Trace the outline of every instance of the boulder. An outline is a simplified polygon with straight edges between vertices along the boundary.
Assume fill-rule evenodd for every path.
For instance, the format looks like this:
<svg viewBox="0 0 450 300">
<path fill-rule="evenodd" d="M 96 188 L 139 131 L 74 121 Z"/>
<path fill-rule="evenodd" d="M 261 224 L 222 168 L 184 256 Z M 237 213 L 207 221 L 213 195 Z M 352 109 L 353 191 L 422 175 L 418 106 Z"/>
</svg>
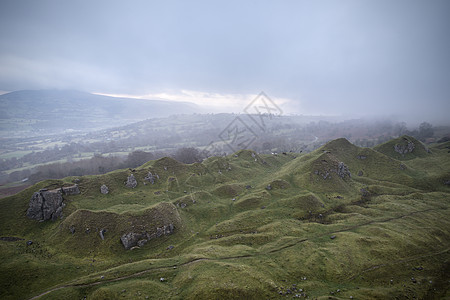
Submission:
<svg viewBox="0 0 450 300">
<path fill-rule="evenodd" d="M 62 217 L 62 210 L 65 205 L 63 202 L 63 198 L 60 191 L 54 191 L 43 190 L 34 193 L 29 203 L 29 207 L 26 214 L 28 218 L 34 219 L 39 221 L 50 220 L 54 221 Z"/>
<path fill-rule="evenodd" d="M 104 240 L 104 234 L 106 233 L 106 229 L 101 229 L 99 232 L 99 234 L 102 240 Z"/>
<path fill-rule="evenodd" d="M 127 180 L 125 185 L 127 186 L 125 187 L 131 188 L 135 188 L 137 186 L 137 182 L 133 174 L 129 175 L 131 176 L 128 176 Z"/>
<path fill-rule="evenodd" d="M 152 172 L 149 171 L 148 175 L 143 179 L 147 181 L 148 181 L 152 184 L 155 184 L 157 179 L 159 179 L 159 175 L 156 174 L 156 172 L 153 176 Z"/>
<path fill-rule="evenodd" d="M 157 227 L 153 233 L 145 232 L 132 232 L 126 233 L 121 236 L 120 240 L 125 249 L 127 250 L 137 246 L 141 247 L 151 240 L 165 235 L 169 235 L 173 233 L 174 229 L 174 225 L 172 223 L 159 227 Z"/>
<path fill-rule="evenodd" d="M 415 144 L 411 141 L 407 141 L 407 143 L 405 144 L 395 144 L 394 147 L 394 151 L 398 153 L 403 155 L 409 153 L 413 152 L 414 148 L 415 148 Z"/>
<path fill-rule="evenodd" d="M 103 184 L 100 188 L 100 192 L 103 194 L 108 194 L 109 192 L 109 190 L 107 186 Z"/>
<path fill-rule="evenodd" d="M 343 162 L 339 162 L 336 173 L 339 174 L 337 175 L 343 179 L 347 176 L 350 177 L 351 177 L 351 174 L 348 168 Z"/>
<path fill-rule="evenodd" d="M 61 190 L 62 194 L 67 195 L 73 195 L 80 194 L 80 192 L 79 188 L 77 184 L 75 184 L 75 185 L 67 187 L 62 187 Z"/>
</svg>

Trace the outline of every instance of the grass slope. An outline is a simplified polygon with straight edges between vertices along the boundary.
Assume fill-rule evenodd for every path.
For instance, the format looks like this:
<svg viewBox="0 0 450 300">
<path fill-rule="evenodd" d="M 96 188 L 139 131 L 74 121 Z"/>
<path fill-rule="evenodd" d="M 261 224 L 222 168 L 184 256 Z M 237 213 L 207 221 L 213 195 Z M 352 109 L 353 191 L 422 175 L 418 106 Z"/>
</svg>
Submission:
<svg viewBox="0 0 450 300">
<path fill-rule="evenodd" d="M 449 297 L 450 252 L 450 186 L 450 153 L 440 145 L 431 148 L 429 152 L 411 152 L 415 157 L 397 157 L 388 149 L 400 141 L 394 140 L 374 149 L 356 147 L 344 139 L 338 139 L 309 154 L 260 155 L 250 150 L 242 150 L 225 157 L 212 157 L 201 163 L 185 165 L 169 158 L 149 162 L 134 170 L 118 170 L 102 176 L 89 176 L 42 182 L 8 198 L 0 199 L 0 236 L 22 238 L 16 241 L 0 240 L 0 298 L 5 299 L 73 299 L 86 297 L 90 299 L 217 299 L 225 298 L 270 299 L 299 297 L 349 299 L 406 299 L 414 297 L 428 299 Z M 81 194 L 65 196 L 64 218 L 56 221 L 37 222 L 26 218 L 25 213 L 32 193 L 44 187 L 53 188 L 74 182 L 78 181 Z M 119 240 L 124 233 L 154 228 L 168 222 L 175 224 L 174 234 L 151 240 L 140 248 L 125 250 Z M 132 172 L 138 183 L 135 189 L 127 188 L 124 183 Z M 145 179 L 149 172 L 159 177 L 153 185 Z M 104 195 L 99 192 L 102 184 L 107 185 L 110 192 Z M 107 229 L 104 241 L 99 236 L 100 229 Z M 26 246 L 26 240 L 33 240 L 33 245 Z"/>
</svg>

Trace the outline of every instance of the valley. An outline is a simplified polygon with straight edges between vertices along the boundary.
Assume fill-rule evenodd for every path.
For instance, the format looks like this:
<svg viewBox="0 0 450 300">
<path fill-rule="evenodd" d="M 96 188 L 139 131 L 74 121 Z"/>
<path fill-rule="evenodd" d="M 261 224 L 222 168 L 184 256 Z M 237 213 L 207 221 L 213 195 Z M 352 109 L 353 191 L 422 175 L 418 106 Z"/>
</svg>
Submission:
<svg viewBox="0 0 450 300">
<path fill-rule="evenodd" d="M 450 163 L 448 151 L 449 141 L 428 148 L 412 137 L 403 136 L 372 148 L 357 147 L 343 138 L 334 140 L 309 153 L 260 154 L 251 150 L 241 150 L 225 156 L 207 158 L 202 163 L 182 164 L 168 157 L 148 162 L 138 168 L 117 170 L 103 175 L 70 177 L 40 182 L 15 195 L 2 199 L 0 254 L 2 258 L 0 281 L 3 299 L 70 299 L 86 297 L 90 299 L 193 299 L 228 298 L 264 299 L 293 298 L 326 299 L 406 299 L 410 298 L 439 299 L 449 297 L 450 221 L 449 215 Z M 62 195 L 62 219 L 39 221 L 25 217 L 33 195 L 41 190 L 44 199 L 49 192 Z M 58 192 L 62 186 L 66 191 L 75 184 L 80 193 Z"/>
</svg>

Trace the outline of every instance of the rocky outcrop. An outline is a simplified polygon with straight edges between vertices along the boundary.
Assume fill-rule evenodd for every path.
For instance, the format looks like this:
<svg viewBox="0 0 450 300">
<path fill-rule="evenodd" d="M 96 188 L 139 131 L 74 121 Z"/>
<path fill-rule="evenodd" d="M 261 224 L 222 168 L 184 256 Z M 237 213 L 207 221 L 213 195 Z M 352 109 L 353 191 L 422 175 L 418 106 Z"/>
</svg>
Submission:
<svg viewBox="0 0 450 300">
<path fill-rule="evenodd" d="M 103 194 L 108 194 L 109 192 L 109 190 L 107 186 L 103 184 L 100 188 L 100 192 Z"/>
<path fill-rule="evenodd" d="M 121 236 L 120 240 L 125 249 L 130 249 L 133 247 L 137 246 L 141 247 L 151 240 L 159 237 L 172 234 L 174 230 L 174 225 L 171 223 L 161 227 L 157 227 L 154 232 L 150 233 L 146 231 L 147 232 L 130 232 L 126 233 Z"/>
<path fill-rule="evenodd" d="M 144 180 L 148 181 L 152 184 L 155 184 L 157 180 L 158 178 L 159 180 L 159 175 L 155 173 L 154 175 L 149 171 L 148 175 L 144 178 Z"/>
<path fill-rule="evenodd" d="M 41 221 L 50 219 L 53 221 L 57 220 L 58 218 L 62 218 L 62 210 L 65 205 L 63 202 L 63 198 L 60 190 L 53 191 L 49 191 L 44 189 L 34 193 L 29 203 L 29 207 L 26 214 L 28 218 L 29 218 Z"/>
<path fill-rule="evenodd" d="M 73 195 L 80 194 L 80 192 L 79 188 L 77 184 L 75 184 L 75 185 L 67 187 L 62 187 L 61 190 L 62 194 L 67 195 Z"/>
<path fill-rule="evenodd" d="M 343 179 L 347 176 L 350 177 L 351 177 L 351 174 L 348 168 L 343 162 L 339 162 L 336 173 L 337 173 L 337 175 Z"/>
<path fill-rule="evenodd" d="M 129 175 L 131 176 L 128 176 L 126 183 L 125 182 L 126 187 L 131 188 L 135 188 L 137 186 L 137 182 L 133 174 Z"/>
<path fill-rule="evenodd" d="M 415 148 L 415 144 L 411 141 L 407 141 L 407 144 L 395 144 L 394 147 L 394 151 L 402 155 L 413 152 L 413 151 Z"/>
</svg>

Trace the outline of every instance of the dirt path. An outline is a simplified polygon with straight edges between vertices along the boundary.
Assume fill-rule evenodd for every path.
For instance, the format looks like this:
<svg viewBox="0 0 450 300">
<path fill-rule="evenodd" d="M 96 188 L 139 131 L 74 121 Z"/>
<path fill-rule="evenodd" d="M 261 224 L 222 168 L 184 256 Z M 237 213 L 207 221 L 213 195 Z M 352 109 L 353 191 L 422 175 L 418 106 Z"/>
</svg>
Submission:
<svg viewBox="0 0 450 300">
<path fill-rule="evenodd" d="M 52 292 L 66 288 L 73 287 L 87 287 L 99 285 L 101 284 L 115 282 L 141 276 L 152 271 L 171 269 L 175 267 L 181 267 L 186 266 L 203 261 L 216 261 L 246 258 L 275 253 L 294 246 L 309 240 L 308 238 L 302 238 L 291 244 L 285 245 L 279 248 L 252 254 L 213 258 L 198 258 L 184 263 L 146 269 L 141 271 L 124 276 L 83 284 L 67 284 L 55 287 L 29 299 L 32 300 L 37 299 Z M 428 209 L 412 212 L 407 214 L 382 220 L 376 220 L 334 231 L 329 232 L 315 237 L 315 238 L 319 237 L 328 236 L 336 233 L 349 231 L 358 228 L 376 223 L 386 223 L 395 220 L 401 219 L 412 215 L 432 211 L 439 210 L 441 209 Z M 410 258 L 408 258 L 385 264 L 375 265 L 362 271 L 346 280 L 351 281 L 362 274 L 388 265 L 404 263 L 426 257 L 438 255 L 448 252 L 450 248 L 447 249 Z"/>
</svg>

